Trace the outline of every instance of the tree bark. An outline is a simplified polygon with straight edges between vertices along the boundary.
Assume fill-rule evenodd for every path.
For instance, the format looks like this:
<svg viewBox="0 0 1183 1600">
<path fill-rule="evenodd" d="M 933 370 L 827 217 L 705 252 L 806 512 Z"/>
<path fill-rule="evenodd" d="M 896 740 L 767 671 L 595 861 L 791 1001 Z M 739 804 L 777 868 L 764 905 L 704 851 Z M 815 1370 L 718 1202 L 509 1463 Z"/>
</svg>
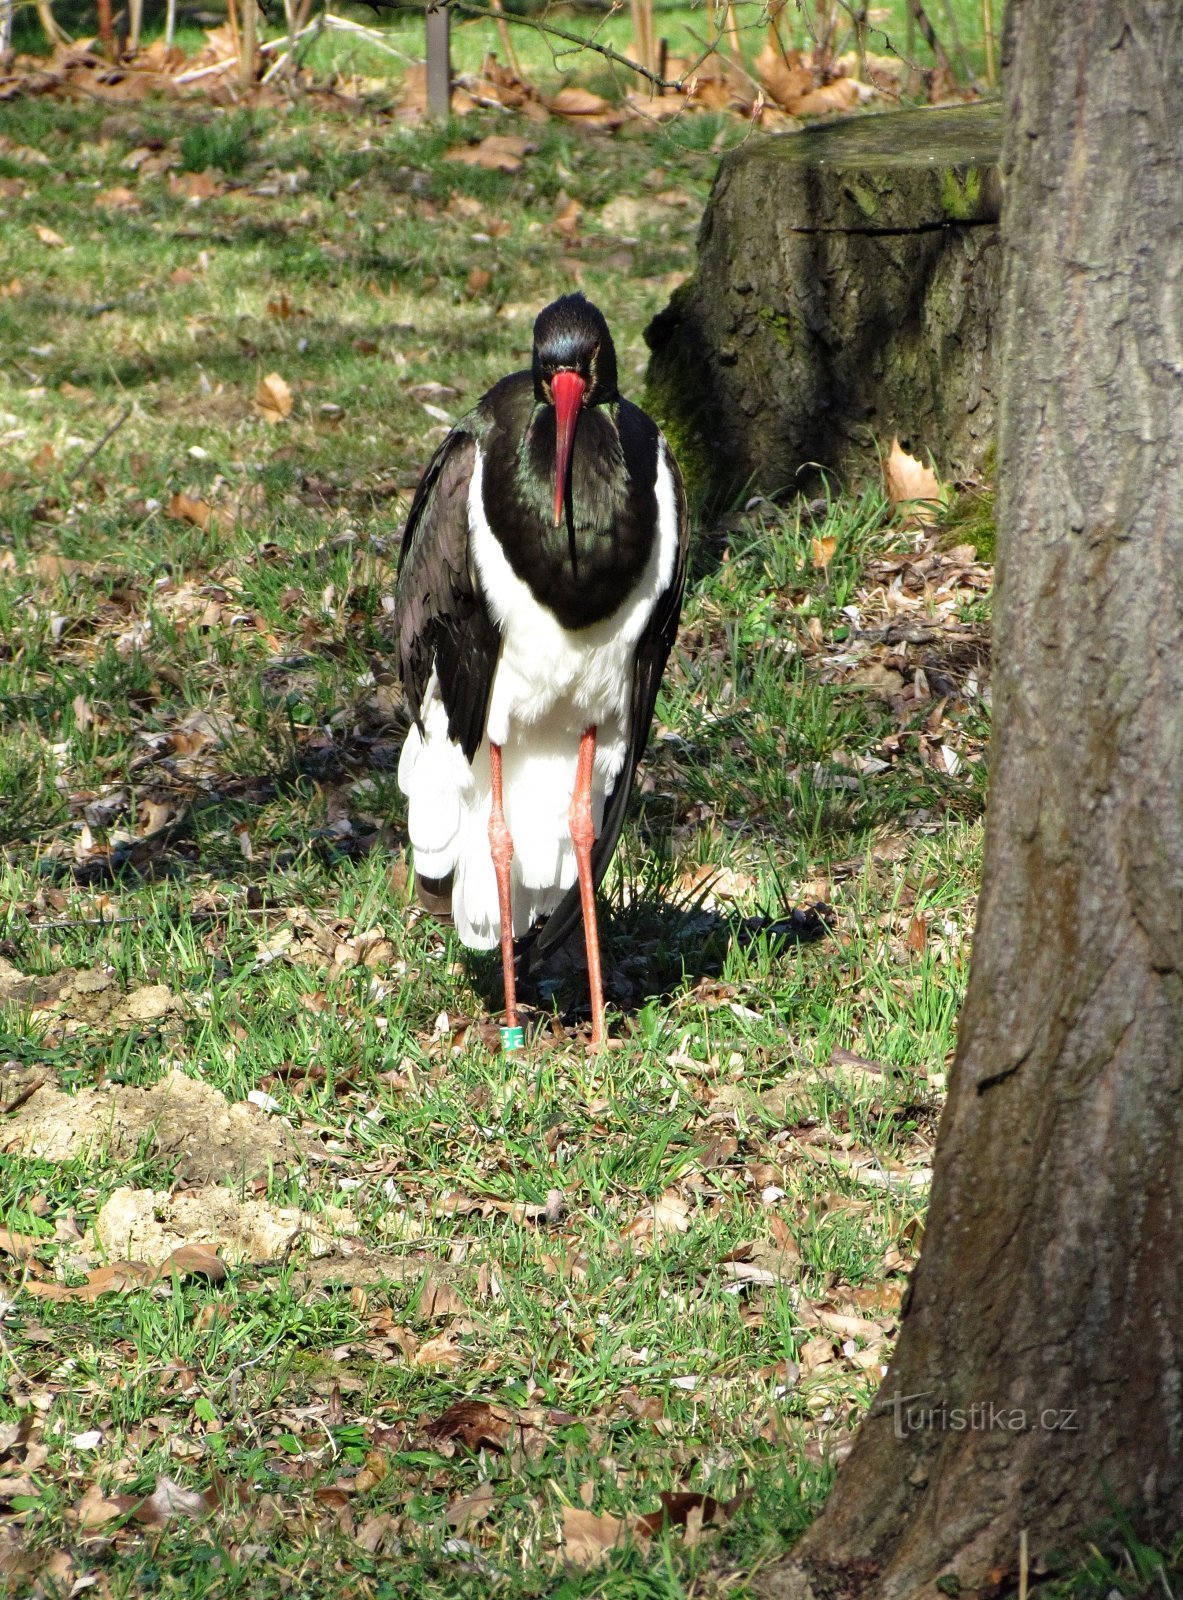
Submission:
<svg viewBox="0 0 1183 1600">
<path fill-rule="evenodd" d="M 1183 304 L 1183 118 L 1183 8 L 1150 0 L 1014 0 L 1003 50 L 1006 113 L 996 710 L 983 891 L 959 1046 L 939 1138 L 927 1234 L 891 1368 L 822 1515 L 765 1594 L 856 1592 L 910 1596 L 994 1588 L 1014 1573 L 1022 1529 L 1035 1565 L 1078 1547 L 1119 1507 L 1146 1539 L 1183 1527 Z"/>
<path fill-rule="evenodd" d="M 1000 278 L 998 165 L 1001 129 L 997 106 L 981 104 L 844 119 L 794 134 L 746 141 L 724 159 L 703 221 L 696 273 L 650 326 L 649 395 L 696 490 L 721 499 L 751 487 L 769 493 L 808 487 L 820 469 L 839 477 L 879 467 L 878 452 L 896 434 L 917 455 L 933 454 L 943 477 L 962 478 L 981 468 L 996 439 L 994 318 Z"/>
</svg>

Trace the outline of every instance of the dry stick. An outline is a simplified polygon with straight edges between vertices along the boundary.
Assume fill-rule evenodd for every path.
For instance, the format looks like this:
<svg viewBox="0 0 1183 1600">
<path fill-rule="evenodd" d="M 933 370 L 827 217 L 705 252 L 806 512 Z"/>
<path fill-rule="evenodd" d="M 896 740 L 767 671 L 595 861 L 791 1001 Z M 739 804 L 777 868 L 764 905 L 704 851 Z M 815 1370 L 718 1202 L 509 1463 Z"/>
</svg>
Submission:
<svg viewBox="0 0 1183 1600">
<path fill-rule="evenodd" d="M 52 48 L 71 43 L 71 37 L 57 22 L 53 14 L 50 0 L 36 0 L 36 9 L 39 21 Z"/>
<path fill-rule="evenodd" d="M 126 422 L 132 413 L 133 405 L 129 403 L 118 419 L 109 427 L 72 475 L 69 483 L 77 482 L 102 449 L 114 435 Z"/>
<path fill-rule="evenodd" d="M 32 1081 L 16 1094 L 13 1099 L 0 1107 L 0 1116 L 6 1116 L 16 1111 L 28 1101 L 48 1080 L 44 1075 Z"/>
<path fill-rule="evenodd" d="M 524 82 L 521 66 L 514 47 L 501 0 L 491 0 L 492 9 L 496 16 L 498 32 L 510 68 L 520 82 Z"/>
<path fill-rule="evenodd" d="M 235 62 L 241 60 L 241 50 L 236 5 L 235 0 L 227 0 L 227 22 L 230 33 Z"/>
<path fill-rule="evenodd" d="M 114 60 L 116 55 L 112 15 L 111 0 L 98 0 L 97 14 L 98 34 L 102 50 L 108 60 Z"/>
<path fill-rule="evenodd" d="M 726 11 L 726 27 L 729 49 L 736 64 L 741 66 L 743 58 L 742 47 L 734 5 L 729 2 Z"/>
<path fill-rule="evenodd" d="M 986 83 L 993 88 L 996 82 L 995 39 L 993 17 L 992 0 L 983 0 L 983 27 L 985 51 L 985 65 Z"/>
<path fill-rule="evenodd" d="M 241 0 L 242 24 L 241 48 L 239 57 L 240 73 L 240 84 L 245 89 L 249 89 L 254 81 L 257 38 L 257 0 Z"/>
<path fill-rule="evenodd" d="M 944 7 L 952 49 L 957 58 L 963 81 L 970 82 L 976 81 L 976 75 L 971 68 L 958 25 L 952 0 L 944 0 Z"/>
<path fill-rule="evenodd" d="M 951 79 L 956 77 L 948 57 L 938 39 L 923 4 L 923 0 L 908 0 L 909 15 L 914 17 L 917 25 L 933 53 L 939 70 L 943 70 Z"/>
</svg>

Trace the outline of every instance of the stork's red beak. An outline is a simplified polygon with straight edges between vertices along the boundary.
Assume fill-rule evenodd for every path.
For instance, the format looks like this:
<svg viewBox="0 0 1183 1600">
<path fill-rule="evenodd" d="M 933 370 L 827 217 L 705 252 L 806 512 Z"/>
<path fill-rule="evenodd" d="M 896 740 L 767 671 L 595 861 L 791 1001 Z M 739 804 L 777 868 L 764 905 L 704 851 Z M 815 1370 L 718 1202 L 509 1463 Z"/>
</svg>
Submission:
<svg viewBox="0 0 1183 1600">
<path fill-rule="evenodd" d="M 555 526 L 561 526 L 567 481 L 576 425 L 586 385 L 585 381 L 578 373 L 571 371 L 560 371 L 554 374 L 551 384 L 556 421 Z"/>
</svg>

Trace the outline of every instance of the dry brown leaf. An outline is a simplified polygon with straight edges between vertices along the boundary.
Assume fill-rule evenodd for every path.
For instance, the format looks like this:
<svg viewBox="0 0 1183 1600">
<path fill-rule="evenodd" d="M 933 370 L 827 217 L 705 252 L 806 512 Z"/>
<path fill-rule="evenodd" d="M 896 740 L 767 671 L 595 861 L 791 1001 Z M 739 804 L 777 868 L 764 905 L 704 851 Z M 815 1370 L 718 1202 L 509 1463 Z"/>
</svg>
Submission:
<svg viewBox="0 0 1183 1600">
<path fill-rule="evenodd" d="M 421 1367 L 442 1368 L 453 1368 L 461 1364 L 464 1354 L 457 1335 L 452 1329 L 420 1344 L 412 1359 L 414 1365 Z"/>
<path fill-rule="evenodd" d="M 64 247 L 66 242 L 64 238 L 54 230 L 43 224 L 37 224 L 34 231 L 41 243 L 51 248 L 57 248 Z"/>
<path fill-rule="evenodd" d="M 905 942 L 907 947 L 917 954 L 923 954 L 926 946 L 927 938 L 927 919 L 921 912 L 912 916 Z"/>
<path fill-rule="evenodd" d="M 99 193 L 94 200 L 94 205 L 101 209 L 115 210 L 133 208 L 139 205 L 138 197 L 133 191 L 125 186 L 117 186 Z"/>
<path fill-rule="evenodd" d="M 885 484 L 888 500 L 893 507 L 908 506 L 910 519 L 923 526 L 936 520 L 943 498 L 941 486 L 933 470 L 902 449 L 896 436 L 884 466 Z"/>
<path fill-rule="evenodd" d="M 90 1273 L 85 1283 L 72 1287 L 60 1283 L 27 1281 L 23 1286 L 25 1291 L 39 1297 L 53 1300 L 90 1302 L 107 1293 L 126 1293 L 151 1284 L 155 1280 L 153 1270 L 144 1263 L 136 1260 L 108 1264 Z"/>
<path fill-rule="evenodd" d="M 286 380 L 275 371 L 261 379 L 255 391 L 252 404 L 255 412 L 271 425 L 278 424 L 290 416 L 293 406 L 292 392 Z"/>
<path fill-rule="evenodd" d="M 811 537 L 811 553 L 812 563 L 815 569 L 826 569 L 833 558 L 837 548 L 837 538 L 833 536 L 822 537 L 815 536 Z"/>
<path fill-rule="evenodd" d="M 690 1225 L 690 1205 L 675 1189 L 669 1189 L 643 1210 L 624 1230 L 625 1236 L 633 1238 L 642 1243 L 668 1235 L 687 1232 Z"/>
<path fill-rule="evenodd" d="M 604 125 L 622 120 L 622 114 L 605 98 L 588 90 L 570 85 L 559 90 L 547 103 L 549 110 L 556 115 L 586 121 L 596 125 Z"/>
<path fill-rule="evenodd" d="M 570 198 L 556 217 L 554 223 L 555 229 L 568 240 L 574 239 L 578 234 L 580 219 L 584 208 L 577 200 Z"/>
<path fill-rule="evenodd" d="M 164 1475 L 158 1476 L 154 1492 L 136 1505 L 133 1514 L 137 1522 L 152 1526 L 161 1526 L 179 1519 L 194 1520 L 205 1516 L 210 1509 L 210 1503 L 203 1494 L 183 1487 Z"/>
<path fill-rule="evenodd" d="M 228 1270 L 226 1264 L 216 1250 L 208 1246 L 199 1244 L 188 1244 L 175 1249 L 161 1264 L 157 1271 L 157 1276 L 167 1281 L 175 1274 L 179 1277 L 201 1277 L 214 1284 L 226 1280 Z"/>
<path fill-rule="evenodd" d="M 171 518 L 192 524 L 205 531 L 212 526 L 218 529 L 226 529 L 232 526 L 232 519 L 223 508 L 214 508 L 203 500 L 192 498 L 180 492 L 174 492 L 164 513 Z"/>
<path fill-rule="evenodd" d="M 532 148 L 530 142 L 520 136 L 494 134 L 486 137 L 477 144 L 456 146 L 447 152 L 443 159 L 450 162 L 455 162 L 513 174 L 521 170 L 524 155 Z"/>
<path fill-rule="evenodd" d="M 775 27 L 770 27 L 764 45 L 756 59 L 755 70 L 757 77 L 772 100 L 783 109 L 793 111 L 802 98 L 813 90 L 813 73 L 809 66 L 803 64 L 801 52 L 794 49 L 786 52 L 782 49 Z"/>
<path fill-rule="evenodd" d="M 701 1531 L 703 1526 L 721 1522 L 734 1513 L 743 1497 L 739 1495 L 726 1502 L 720 1502 L 710 1495 L 695 1491 L 660 1491 L 659 1498 L 662 1508 L 637 1519 L 636 1529 L 657 1536 L 665 1525 L 684 1528 L 688 1535 Z M 688 1544 L 696 1541 L 688 1537 Z"/>
<path fill-rule="evenodd" d="M 829 1338 L 817 1337 L 804 1342 L 799 1348 L 798 1357 L 801 1369 L 804 1373 L 809 1374 L 821 1367 L 833 1363 L 835 1358 L 832 1342 Z"/>
<path fill-rule="evenodd" d="M 359 1493 L 368 1493 L 389 1476 L 390 1464 L 387 1454 L 382 1449 L 372 1449 L 367 1454 L 366 1459 L 353 1484 L 354 1490 Z"/>
<path fill-rule="evenodd" d="M 220 196 L 224 191 L 224 187 L 208 170 L 198 173 L 169 174 L 169 190 L 171 195 L 194 201 L 199 201 Z"/>
<path fill-rule="evenodd" d="M 861 99 L 859 86 L 850 78 L 839 78 L 830 83 L 822 85 L 803 95 L 791 105 L 784 107 L 795 115 L 806 116 L 817 116 L 835 112 L 844 112 L 853 109 Z"/>
<path fill-rule="evenodd" d="M 489 1515 L 494 1509 L 495 1498 L 492 1482 L 484 1481 L 472 1492 L 453 1501 L 444 1511 L 444 1519 L 456 1533 L 462 1535 Z"/>
<path fill-rule="evenodd" d="M 466 280 L 466 291 L 469 297 L 476 297 L 486 292 L 492 283 L 492 273 L 486 269 L 475 266 L 470 271 Z"/>
<path fill-rule="evenodd" d="M 418 1314 L 426 1320 L 436 1320 L 467 1313 L 467 1304 L 451 1285 L 439 1280 L 429 1272 L 425 1278 L 420 1293 L 417 1308 Z"/>
<path fill-rule="evenodd" d="M 458 1442 L 474 1453 L 483 1448 L 491 1448 L 503 1453 L 509 1450 L 515 1430 L 515 1419 L 509 1408 L 478 1400 L 463 1400 L 454 1404 L 424 1430 L 426 1437 L 435 1443 Z"/>
<path fill-rule="evenodd" d="M 18 1261 L 31 1261 L 34 1257 L 38 1241 L 36 1237 L 0 1227 L 0 1252 L 8 1255 Z"/>
<path fill-rule="evenodd" d="M 596 1513 L 584 1508 L 563 1505 L 562 1510 L 562 1525 L 564 1548 L 567 1560 L 576 1566 L 587 1567 L 600 1563 L 614 1549 L 623 1544 L 630 1528 L 630 1522 L 607 1513 Z"/>
<path fill-rule="evenodd" d="M 75 1508 L 80 1528 L 91 1528 L 100 1526 L 116 1517 L 123 1515 L 135 1504 L 134 1498 L 129 1496 L 107 1497 L 96 1483 L 91 1483 Z"/>
</svg>

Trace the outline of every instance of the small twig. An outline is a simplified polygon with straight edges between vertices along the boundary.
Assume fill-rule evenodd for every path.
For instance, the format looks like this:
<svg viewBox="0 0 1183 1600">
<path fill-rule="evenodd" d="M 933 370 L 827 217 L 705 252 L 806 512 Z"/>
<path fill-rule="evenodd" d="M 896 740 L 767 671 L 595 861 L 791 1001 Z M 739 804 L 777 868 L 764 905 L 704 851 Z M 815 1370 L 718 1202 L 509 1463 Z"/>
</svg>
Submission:
<svg viewBox="0 0 1183 1600">
<path fill-rule="evenodd" d="M 36 1079 L 26 1086 L 9 1102 L 0 1107 L 0 1115 L 6 1116 L 14 1112 L 27 1102 L 48 1080 L 44 1076 Z"/>
<path fill-rule="evenodd" d="M 69 482 L 73 483 L 78 481 L 104 447 L 126 422 L 132 413 L 133 405 L 129 403 L 121 415 L 106 431 L 71 476 Z"/>
<path fill-rule="evenodd" d="M 954 80 L 956 76 L 949 58 L 937 37 L 931 21 L 924 7 L 923 0 L 908 0 L 909 14 L 915 18 L 915 22 L 932 52 L 938 68 Z"/>
</svg>

